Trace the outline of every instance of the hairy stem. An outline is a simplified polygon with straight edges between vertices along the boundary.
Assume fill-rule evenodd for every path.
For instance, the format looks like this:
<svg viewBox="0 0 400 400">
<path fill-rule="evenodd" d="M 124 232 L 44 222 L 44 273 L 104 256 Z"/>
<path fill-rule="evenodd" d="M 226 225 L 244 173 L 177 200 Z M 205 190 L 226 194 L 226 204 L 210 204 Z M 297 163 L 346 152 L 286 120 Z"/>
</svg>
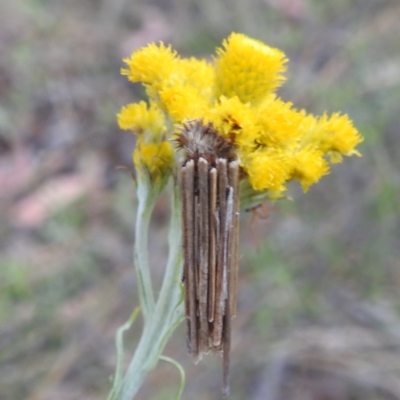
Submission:
<svg viewBox="0 0 400 400">
<path fill-rule="evenodd" d="M 171 217 L 169 235 L 169 255 L 162 285 L 157 301 L 153 308 L 148 308 L 143 330 L 140 340 L 121 386 L 115 389 L 114 399 L 123 400 L 132 400 L 141 386 L 146 376 L 156 365 L 161 355 L 167 341 L 171 334 L 184 318 L 182 291 L 180 282 L 182 258 L 181 245 L 181 218 L 178 188 L 174 187 L 171 206 Z M 141 237 L 145 232 L 139 229 L 136 233 L 135 255 L 145 258 L 138 260 L 142 268 L 146 265 L 143 261 L 148 262 L 147 233 L 146 229 L 146 238 Z M 148 289 L 146 278 L 150 279 L 150 275 L 140 269 L 141 277 L 145 278 L 140 283 L 144 291 Z M 152 297 L 146 293 L 143 293 L 144 305 Z M 146 243 L 146 247 L 137 250 L 138 243 Z M 138 214 L 141 211 L 139 198 Z M 143 211 L 143 216 L 148 216 Z M 144 227 L 140 223 L 139 227 Z"/>
<path fill-rule="evenodd" d="M 156 201 L 157 197 L 153 191 L 147 177 L 143 176 L 138 176 L 137 185 L 137 198 L 138 202 L 135 229 L 134 262 L 138 283 L 140 304 L 145 320 L 147 320 L 148 316 L 153 313 L 155 306 L 154 294 L 152 286 L 149 263 L 148 250 L 148 233 L 151 215 L 153 209 Z"/>
</svg>

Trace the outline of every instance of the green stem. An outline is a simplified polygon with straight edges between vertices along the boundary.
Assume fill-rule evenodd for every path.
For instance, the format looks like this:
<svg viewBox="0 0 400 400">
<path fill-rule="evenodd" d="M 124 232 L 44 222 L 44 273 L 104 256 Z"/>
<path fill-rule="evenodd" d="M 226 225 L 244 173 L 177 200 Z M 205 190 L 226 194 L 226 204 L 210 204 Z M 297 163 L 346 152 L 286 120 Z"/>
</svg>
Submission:
<svg viewBox="0 0 400 400">
<path fill-rule="evenodd" d="M 154 368 L 162 354 L 163 350 L 168 339 L 174 330 L 181 322 L 184 318 L 184 311 L 182 299 L 182 292 L 180 282 L 182 260 L 181 241 L 181 215 L 178 188 L 174 187 L 173 192 L 171 208 L 172 209 L 169 236 L 169 255 L 165 273 L 158 299 L 153 312 L 149 313 L 144 326 L 141 338 L 138 345 L 133 358 L 129 366 L 121 387 L 116 389 L 116 399 L 121 400 L 132 400 L 141 386 L 147 374 Z M 139 237 L 143 232 L 137 231 Z"/>
<path fill-rule="evenodd" d="M 176 367 L 177 368 L 180 375 L 180 384 L 178 390 L 177 397 L 176 395 L 176 400 L 180 400 L 181 398 L 185 383 L 185 372 L 182 366 L 173 359 L 169 357 L 165 356 L 160 356 L 160 360 L 167 362 Z"/>
<path fill-rule="evenodd" d="M 150 273 L 148 251 L 148 233 L 151 215 L 157 197 L 153 191 L 147 177 L 145 176 L 138 176 L 137 185 L 137 196 L 138 202 L 135 229 L 134 262 L 138 283 L 140 304 L 145 320 L 154 311 L 155 303 Z"/>
</svg>

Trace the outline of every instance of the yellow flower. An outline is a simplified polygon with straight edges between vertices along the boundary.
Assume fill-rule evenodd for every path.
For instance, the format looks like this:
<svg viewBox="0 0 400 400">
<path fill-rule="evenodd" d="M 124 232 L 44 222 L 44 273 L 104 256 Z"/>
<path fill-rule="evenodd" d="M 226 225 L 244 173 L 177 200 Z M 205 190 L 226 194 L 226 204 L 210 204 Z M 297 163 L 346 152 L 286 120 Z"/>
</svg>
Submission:
<svg viewBox="0 0 400 400">
<path fill-rule="evenodd" d="M 161 105 L 170 116 L 171 116 L 175 123 L 180 123 L 188 119 L 201 118 L 204 116 L 210 106 L 203 96 L 193 87 L 188 85 L 182 85 L 176 84 L 176 85 L 162 89 L 159 94 Z"/>
<path fill-rule="evenodd" d="M 330 158 L 330 162 L 341 162 L 342 156 L 361 155 L 355 148 L 363 139 L 347 116 L 334 113 L 329 117 L 325 114 L 317 118 L 301 110 L 296 110 L 290 102 L 284 102 L 274 92 L 284 80 L 283 74 L 287 60 L 281 51 L 242 34 L 232 33 L 217 51 L 213 63 L 193 58 L 180 58 L 170 46 L 151 44 L 133 53 L 131 57 L 124 60 L 129 67 L 121 71 L 130 81 L 143 83 L 150 98 L 150 107 L 143 102 L 124 107 L 118 117 L 119 124 L 122 129 L 131 129 L 140 136 L 134 158 L 137 168 L 146 168 L 153 177 L 169 164 L 163 161 L 171 159 L 172 149 L 163 141 L 171 137 L 177 124 L 183 124 L 191 120 L 201 121 L 205 124 L 211 123 L 214 131 L 227 140 L 240 160 L 242 175 L 251 185 L 253 189 L 276 196 L 286 189 L 286 184 L 292 180 L 298 181 L 305 191 L 323 176 L 329 173 L 329 165 L 326 158 Z"/>
<path fill-rule="evenodd" d="M 166 141 L 155 143 L 143 143 L 143 141 L 139 139 L 135 150 L 133 154 L 133 160 L 136 168 L 139 173 L 147 171 L 153 180 L 160 182 L 165 175 L 167 175 L 172 167 L 174 159 L 174 152 L 170 142 Z"/>
<path fill-rule="evenodd" d="M 216 70 L 217 98 L 221 95 L 228 97 L 237 96 L 244 103 L 250 102 L 255 104 L 263 99 L 280 85 L 285 79 L 282 73 L 287 69 L 284 65 L 287 60 L 283 52 L 279 50 L 266 45 L 260 41 L 249 38 L 243 34 L 232 33 L 223 43 L 223 49 L 217 49 L 217 56 L 215 60 Z"/>
<path fill-rule="evenodd" d="M 212 122 L 215 129 L 223 136 L 231 140 L 236 146 L 243 147 L 250 146 L 254 147 L 259 131 L 256 121 L 256 111 L 247 104 L 242 103 L 237 96 L 228 99 L 228 98 L 222 96 L 217 104 L 209 110 L 205 117 L 206 122 Z"/>
<path fill-rule="evenodd" d="M 194 58 L 190 58 L 188 59 L 181 59 L 179 63 L 179 67 L 181 71 L 181 75 L 183 79 L 183 83 L 194 88 L 204 99 L 208 101 L 212 98 L 214 94 L 215 76 L 215 70 L 213 66 L 204 60 L 198 60 Z"/>
<path fill-rule="evenodd" d="M 324 175 L 329 174 L 329 166 L 327 162 L 323 157 L 324 153 L 318 149 L 312 148 L 301 149 L 299 152 L 293 154 L 290 161 L 292 170 L 291 171 L 291 179 L 298 180 L 301 184 L 304 191 L 306 192 L 311 184 L 315 183 Z"/>
<path fill-rule="evenodd" d="M 259 143 L 269 146 L 274 146 L 292 142 L 301 137 L 303 133 L 303 126 L 305 122 L 306 116 L 304 112 L 299 112 L 292 109 L 292 103 L 286 103 L 279 99 L 272 99 L 264 102 L 258 107 L 258 117 L 260 126 L 262 131 L 258 140 Z"/>
<path fill-rule="evenodd" d="M 161 135 L 166 129 L 164 121 L 164 117 L 162 111 L 155 105 L 152 103 L 148 109 L 146 102 L 142 101 L 140 103 L 134 104 L 130 104 L 122 108 L 121 112 L 117 115 L 119 127 L 124 130 L 131 130 L 135 133 L 140 134 L 147 130 L 149 134 L 156 137 Z"/>
<path fill-rule="evenodd" d="M 158 46 L 153 43 L 133 53 L 130 58 L 125 58 L 123 61 L 128 65 L 128 69 L 121 69 L 121 74 L 127 76 L 130 81 L 135 82 L 141 82 L 146 86 L 149 97 L 155 98 L 158 92 L 165 83 L 165 82 L 173 79 L 176 67 L 179 62 L 176 51 L 172 50 L 170 46 L 167 47 L 161 42 Z"/>
<path fill-rule="evenodd" d="M 262 151 L 256 151 L 249 154 L 245 160 L 243 160 L 243 164 L 249 177 L 249 182 L 255 190 L 271 190 L 276 192 L 280 192 L 286 190 L 284 183 L 289 177 L 289 166 L 285 155 L 281 152 L 275 149 L 267 149 Z"/>
<path fill-rule="evenodd" d="M 149 108 L 143 100 L 142 102 L 135 104 L 130 104 L 122 109 L 118 117 L 118 122 L 121 129 L 132 130 L 137 136 L 137 141 L 136 148 L 133 154 L 133 159 L 138 173 L 142 173 L 147 172 L 154 181 L 161 182 L 163 177 L 168 175 L 171 170 L 173 163 L 173 150 L 169 142 L 163 140 L 165 129 L 164 117 L 162 112 L 155 104 L 151 104 Z"/>
<path fill-rule="evenodd" d="M 347 115 L 341 115 L 338 113 L 334 113 L 330 118 L 325 114 L 319 119 L 314 136 L 314 141 L 319 142 L 319 146 L 322 151 L 331 155 L 332 162 L 340 162 L 342 159 L 342 155 L 348 156 L 361 154 L 353 148 L 364 140 L 355 127 L 353 126 L 352 122 Z"/>
</svg>

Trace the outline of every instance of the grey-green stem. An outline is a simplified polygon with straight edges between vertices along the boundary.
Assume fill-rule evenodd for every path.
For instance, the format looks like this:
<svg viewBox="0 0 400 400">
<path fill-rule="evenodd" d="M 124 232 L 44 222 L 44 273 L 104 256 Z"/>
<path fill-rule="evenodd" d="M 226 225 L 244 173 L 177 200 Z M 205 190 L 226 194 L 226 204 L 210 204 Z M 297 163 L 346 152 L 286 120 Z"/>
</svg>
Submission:
<svg viewBox="0 0 400 400">
<path fill-rule="evenodd" d="M 182 265 L 181 232 L 181 212 L 178 185 L 173 185 L 172 192 L 170 229 L 169 230 L 169 254 L 162 286 L 156 304 L 154 298 L 148 266 L 148 253 L 147 234 L 150 217 L 155 201 L 138 192 L 138 218 L 142 221 L 136 223 L 135 258 L 141 293 L 140 298 L 141 307 L 145 310 L 144 328 L 133 358 L 130 364 L 120 387 L 114 388 L 111 399 L 120 400 L 133 400 L 148 373 L 155 367 L 171 334 L 184 318 L 182 287 L 180 282 Z"/>
</svg>

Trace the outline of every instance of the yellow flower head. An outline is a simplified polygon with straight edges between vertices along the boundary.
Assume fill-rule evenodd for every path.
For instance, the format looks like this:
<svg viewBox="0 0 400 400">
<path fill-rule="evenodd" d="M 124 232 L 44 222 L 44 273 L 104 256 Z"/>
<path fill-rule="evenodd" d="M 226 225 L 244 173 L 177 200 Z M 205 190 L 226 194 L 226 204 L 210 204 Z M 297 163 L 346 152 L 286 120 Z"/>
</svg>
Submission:
<svg viewBox="0 0 400 400">
<path fill-rule="evenodd" d="M 139 103 L 135 104 L 130 104 L 122 109 L 118 116 L 118 123 L 121 129 L 128 130 L 132 130 L 137 136 L 137 144 L 133 156 L 134 163 L 138 173 L 142 173 L 147 172 L 154 181 L 161 182 L 163 177 L 167 176 L 172 169 L 173 161 L 173 150 L 169 142 L 162 140 L 166 129 L 163 112 L 153 103 L 148 107 L 144 100 Z"/>
<path fill-rule="evenodd" d="M 361 155 L 358 151 L 354 149 L 356 145 L 362 142 L 363 138 L 353 125 L 352 122 L 347 115 L 341 115 L 338 113 L 334 113 L 329 119 L 326 114 L 319 118 L 315 134 L 314 141 L 319 142 L 319 146 L 322 151 L 331 155 L 332 162 L 340 162 L 342 159 L 342 155 L 348 156 L 355 155 Z"/>
<path fill-rule="evenodd" d="M 215 82 L 215 70 L 213 66 L 205 60 L 200 60 L 193 58 L 187 59 L 181 59 L 179 63 L 180 72 L 181 78 L 185 84 L 192 87 L 197 90 L 200 95 L 206 100 L 210 100 L 214 94 L 213 90 Z"/>
<path fill-rule="evenodd" d="M 206 115 L 206 120 L 212 122 L 215 129 L 220 132 L 221 135 L 229 139 L 238 147 L 254 146 L 254 142 L 257 138 L 258 134 L 258 128 L 256 122 L 256 110 L 252 108 L 247 104 L 242 103 L 237 96 L 228 99 L 228 98 L 222 96 L 212 109 L 211 107 L 209 111 Z"/>
<path fill-rule="evenodd" d="M 139 137 L 134 156 L 135 165 L 139 169 L 145 169 L 154 177 L 162 175 L 162 171 L 171 170 L 172 149 L 166 140 L 171 138 L 177 126 L 195 120 L 208 124 L 231 145 L 240 161 L 242 175 L 255 190 L 277 196 L 285 190 L 288 181 L 297 180 L 305 191 L 323 176 L 329 173 L 329 162 L 340 162 L 343 156 L 360 155 L 355 148 L 363 139 L 347 116 L 334 113 L 329 117 L 325 114 L 319 117 L 294 109 L 291 103 L 278 98 L 274 92 L 285 79 L 283 74 L 287 60 L 281 51 L 242 34 L 233 33 L 222 43 L 212 63 L 194 58 L 181 58 L 170 46 L 151 44 L 133 53 L 130 58 L 124 60 L 129 67 L 121 72 L 134 82 L 143 82 L 150 100 L 149 108 L 144 102 L 125 106 L 117 117 L 121 128 L 133 130 Z"/>
<path fill-rule="evenodd" d="M 168 175 L 173 165 L 174 159 L 174 152 L 170 142 L 165 141 L 157 143 L 143 143 L 143 141 L 139 139 L 135 150 L 133 154 L 133 160 L 138 173 L 143 173 L 146 171 L 155 182 L 160 182 L 164 176 Z"/>
<path fill-rule="evenodd" d="M 248 155 L 245 161 L 246 171 L 248 174 L 250 183 L 255 190 L 270 190 L 276 192 L 280 192 L 286 190 L 284 183 L 289 177 L 289 165 L 285 156 L 284 153 L 272 148 L 262 151 L 256 151 Z"/>
<path fill-rule="evenodd" d="M 176 66 L 179 62 L 176 51 L 172 50 L 170 46 L 166 47 L 162 42 L 158 45 L 153 43 L 133 53 L 130 58 L 125 58 L 123 61 L 128 65 L 128 69 L 121 69 L 121 74 L 127 76 L 130 81 L 135 82 L 141 82 L 146 86 L 149 97 L 155 98 L 158 92 L 167 81 L 173 80 L 175 70 Z"/>
<path fill-rule="evenodd" d="M 279 99 L 269 99 L 268 101 L 264 101 L 258 108 L 258 113 L 259 123 L 261 126 L 261 133 L 258 142 L 267 146 L 275 146 L 294 141 L 301 136 L 302 131 L 300 128 L 304 120 L 304 113 L 296 111 L 292 109 L 292 103 L 286 103 Z"/>
<path fill-rule="evenodd" d="M 124 130 L 131 130 L 135 133 L 139 134 L 147 131 L 151 136 L 158 137 L 166 130 L 163 113 L 155 104 L 151 104 L 148 109 L 146 102 L 142 101 L 140 103 L 134 104 L 130 104 L 127 106 L 122 108 L 121 112 L 117 115 L 119 127 Z"/>
<path fill-rule="evenodd" d="M 301 184 L 304 191 L 307 191 L 310 185 L 315 183 L 324 175 L 329 174 L 329 163 L 323 158 L 324 154 L 321 150 L 311 148 L 307 148 L 301 150 L 293 155 L 290 161 L 291 167 L 291 178 L 298 180 Z"/>
<path fill-rule="evenodd" d="M 176 84 L 176 85 L 162 89 L 159 94 L 161 103 L 166 112 L 171 116 L 175 123 L 181 123 L 187 119 L 202 118 L 206 113 L 210 106 L 206 100 L 193 86 Z"/>
<path fill-rule="evenodd" d="M 277 49 L 268 46 L 260 41 L 249 38 L 243 34 L 232 33 L 223 43 L 223 49 L 218 49 L 215 61 L 217 77 L 217 98 L 221 95 L 228 97 L 237 96 L 244 103 L 250 102 L 255 104 L 263 99 L 280 85 L 285 79 L 282 73 L 287 69 L 284 65 L 287 60 L 283 52 Z"/>
</svg>

